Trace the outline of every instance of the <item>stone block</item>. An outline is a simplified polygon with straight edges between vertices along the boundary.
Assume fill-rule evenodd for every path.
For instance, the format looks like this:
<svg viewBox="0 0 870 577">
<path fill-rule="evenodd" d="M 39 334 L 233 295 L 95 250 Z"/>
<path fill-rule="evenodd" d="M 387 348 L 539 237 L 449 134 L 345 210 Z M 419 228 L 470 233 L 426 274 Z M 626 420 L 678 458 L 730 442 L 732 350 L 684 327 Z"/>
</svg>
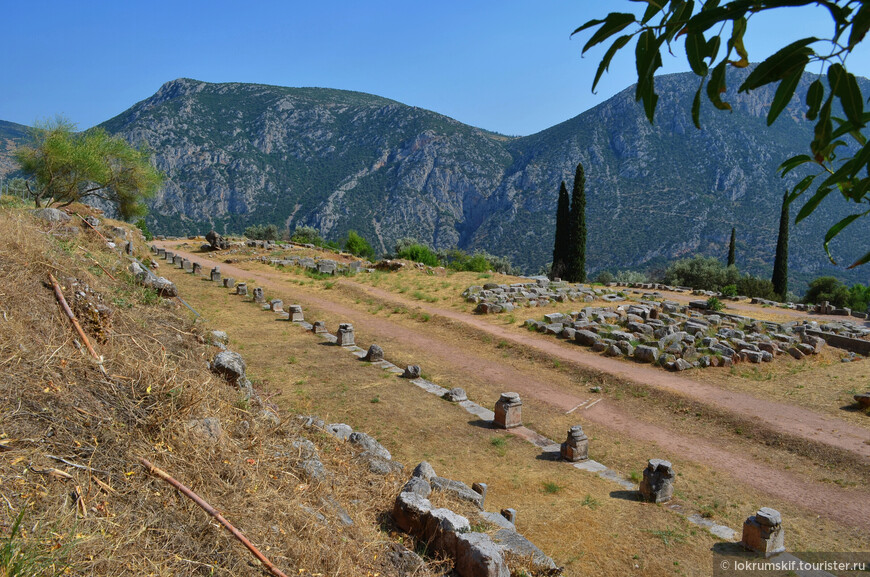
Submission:
<svg viewBox="0 0 870 577">
<path fill-rule="evenodd" d="M 456 387 L 445 393 L 444 398 L 452 402 L 459 402 L 467 400 L 467 395 L 465 390 L 461 388 Z"/>
<path fill-rule="evenodd" d="M 265 298 L 263 290 L 260 286 L 253 289 L 253 298 L 254 302 L 262 304 L 265 303 Z"/>
<path fill-rule="evenodd" d="M 421 377 L 421 369 L 419 365 L 408 365 L 401 376 L 404 378 L 413 379 L 417 379 Z"/>
<path fill-rule="evenodd" d="M 210 275 L 210 279 L 212 282 L 216 282 L 220 283 L 221 281 L 221 275 L 219 267 L 215 267 L 211 270 Z"/>
<path fill-rule="evenodd" d="M 311 331 L 316 334 L 324 334 L 328 332 L 324 321 L 315 321 L 312 326 Z M 291 315 L 289 320 L 293 321 L 293 314 L 291 310 L 290 316 Z"/>
<path fill-rule="evenodd" d="M 785 551 L 784 540 L 784 532 L 780 513 L 772 508 L 762 507 L 754 516 L 750 516 L 744 523 L 741 543 L 744 547 L 768 557 Z"/>
<path fill-rule="evenodd" d="M 571 462 L 575 462 L 588 459 L 588 438 L 584 433 L 581 425 L 576 425 L 569 428 L 566 441 L 561 444 L 560 454 L 562 459 Z"/>
<path fill-rule="evenodd" d="M 246 283 L 238 283 L 235 287 L 237 295 L 246 296 L 248 295 L 248 288 Z"/>
<path fill-rule="evenodd" d="M 193 263 L 192 270 L 192 274 L 197 275 L 201 275 L 202 273 L 202 265 L 199 263 Z"/>
<path fill-rule="evenodd" d="M 292 322 L 304 322 L 304 316 L 303 311 L 301 305 L 296 304 L 288 306 L 289 316 L 288 320 Z M 325 326 L 326 325 L 321 322 L 323 329 L 320 333 L 324 333 L 327 332 Z M 313 332 L 318 333 L 318 330 Z"/>
<path fill-rule="evenodd" d="M 283 301 L 279 299 L 274 299 L 269 303 L 270 305 L 270 309 L 274 312 L 283 312 Z"/>
<path fill-rule="evenodd" d="M 384 351 L 380 346 L 376 344 L 372 344 L 369 348 L 366 354 L 362 359 L 363 361 L 372 362 L 379 362 L 384 360 Z"/>
<path fill-rule="evenodd" d="M 674 472 L 670 462 L 659 459 L 650 459 L 647 466 L 643 472 L 643 479 L 640 484 L 639 490 L 642 500 L 657 503 L 667 502 L 673 497 L 673 490 Z"/>
<path fill-rule="evenodd" d="M 522 406 L 522 402 L 518 393 L 512 392 L 502 393 L 495 405 L 494 418 L 494 425 L 499 428 L 509 429 L 521 426 L 522 422 L 521 416 Z"/>
<path fill-rule="evenodd" d="M 339 327 L 337 335 L 337 339 L 336 343 L 340 346 L 355 346 L 355 338 L 353 325 L 349 323 L 342 323 Z"/>
<path fill-rule="evenodd" d="M 227 288 L 235 288 L 236 284 L 235 283 L 235 279 L 231 277 L 227 277 L 223 279 L 223 286 Z"/>
</svg>

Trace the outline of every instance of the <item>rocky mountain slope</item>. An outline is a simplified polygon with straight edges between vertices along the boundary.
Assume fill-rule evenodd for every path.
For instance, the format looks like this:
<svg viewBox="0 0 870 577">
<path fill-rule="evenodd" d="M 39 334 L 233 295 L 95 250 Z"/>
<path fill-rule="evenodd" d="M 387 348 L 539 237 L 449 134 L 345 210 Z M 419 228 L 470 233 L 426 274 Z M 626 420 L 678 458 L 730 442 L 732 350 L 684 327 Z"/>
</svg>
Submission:
<svg viewBox="0 0 870 577">
<path fill-rule="evenodd" d="M 326 89 L 288 88 L 247 84 L 211 84 L 183 78 L 165 84 L 156 94 L 103 124 L 107 129 L 153 149 L 158 166 L 168 174 L 167 185 L 152 203 L 149 226 L 171 235 L 211 229 L 240 233 L 249 224 L 314 225 L 329 238 L 337 238 L 354 228 L 381 251 L 390 251 L 398 238 L 412 236 L 439 248 L 481 249 L 508 256 L 525 271 L 535 273 L 551 259 L 558 182 L 571 179 L 578 160 L 587 168 L 589 270 L 658 267 L 673 259 L 695 253 L 725 256 L 731 226 L 738 229 L 738 264 L 745 270 L 768 274 L 772 264 L 782 192 L 797 179 L 781 180 L 775 169 L 784 158 L 803 152 L 812 130 L 796 97 L 774 126 L 766 128 L 765 117 L 770 91 L 738 95 L 732 87 L 728 97 L 736 110 L 731 114 L 703 110 L 701 132 L 692 127 L 688 108 L 697 83 L 690 73 L 659 77 L 660 103 L 655 125 L 648 124 L 630 88 L 577 117 L 534 135 L 513 139 L 486 132 L 435 113 L 368 94 Z M 829 205 L 792 231 L 791 274 L 799 279 L 832 271 L 820 244 L 825 230 L 851 207 Z M 832 248 L 838 259 L 847 260 L 865 248 L 870 222 L 852 226 Z M 745 72 L 734 71 L 728 85 L 736 88 Z"/>
</svg>

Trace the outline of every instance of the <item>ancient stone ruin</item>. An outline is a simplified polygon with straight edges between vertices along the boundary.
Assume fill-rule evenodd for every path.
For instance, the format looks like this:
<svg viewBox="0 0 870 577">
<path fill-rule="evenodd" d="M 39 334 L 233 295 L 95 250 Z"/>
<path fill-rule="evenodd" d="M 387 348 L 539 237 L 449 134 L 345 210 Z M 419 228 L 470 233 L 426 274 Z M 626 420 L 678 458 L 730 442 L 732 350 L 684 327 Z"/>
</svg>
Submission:
<svg viewBox="0 0 870 577">
<path fill-rule="evenodd" d="M 512 392 L 502 393 L 495 405 L 494 416 L 494 426 L 505 429 L 515 428 L 521 426 L 522 422 L 521 416 L 522 402 L 518 393 Z"/>
<path fill-rule="evenodd" d="M 210 275 L 210 280 L 213 282 L 221 283 L 221 277 L 220 268 L 216 266 L 211 270 Z"/>
<path fill-rule="evenodd" d="M 661 503 L 669 501 L 673 496 L 674 471 L 670 462 L 662 459 L 650 459 L 647 466 L 643 472 L 643 479 L 640 484 L 639 489 L 642 500 L 655 503 Z"/>
<path fill-rule="evenodd" d="M 231 277 L 227 277 L 223 279 L 223 286 L 227 288 L 234 288 L 235 286 L 235 281 L 236 280 Z"/>
<path fill-rule="evenodd" d="M 315 321 L 312 326 L 311 331 L 316 334 L 324 334 L 328 332 L 325 321 Z M 292 318 L 292 311 L 291 316 Z"/>
<path fill-rule="evenodd" d="M 341 323 L 338 330 L 336 343 L 340 346 L 355 346 L 353 325 L 349 323 Z"/>
<path fill-rule="evenodd" d="M 288 320 L 292 322 L 304 322 L 304 317 L 302 307 L 303 306 L 296 304 L 288 306 L 289 314 Z M 325 324 L 321 323 L 324 330 L 321 332 L 326 332 Z"/>
<path fill-rule="evenodd" d="M 428 463 L 422 462 L 415 468 L 412 476 L 404 486 L 394 502 L 393 517 L 400 528 L 425 543 L 437 553 L 453 560 L 455 573 L 461 577 L 507 577 L 512 574 L 508 559 L 514 557 L 528 559 L 536 571 L 556 576 L 562 572 L 550 558 L 526 538 L 517 532 L 513 522 L 502 515 L 484 511 L 483 506 L 486 484 L 474 483 L 476 490 L 461 482 L 439 477 Z M 494 526 L 494 534 L 473 531 L 469 519 L 446 508 L 435 508 L 429 500 L 430 495 L 439 492 L 447 493 L 450 498 L 471 501 L 480 509 L 476 523 L 484 523 Z"/>
<path fill-rule="evenodd" d="M 253 298 L 254 302 L 261 304 L 265 303 L 265 298 L 263 290 L 260 286 L 253 289 Z"/>
<path fill-rule="evenodd" d="M 247 296 L 248 292 L 247 285 L 246 283 L 238 283 L 235 287 L 237 296 L 238 295 L 245 296 Z"/>
<path fill-rule="evenodd" d="M 269 304 L 271 311 L 279 313 L 283 311 L 283 301 L 279 299 L 272 299 Z"/>
<path fill-rule="evenodd" d="M 741 543 L 746 548 L 768 557 L 785 551 L 784 540 L 784 532 L 780 513 L 772 508 L 763 507 L 753 516 L 749 517 L 744 523 Z"/>
<path fill-rule="evenodd" d="M 562 459 L 571 462 L 575 462 L 588 459 L 588 447 L 589 443 L 587 435 L 584 433 L 581 425 L 574 425 L 568 431 L 567 437 L 566 441 L 561 444 L 560 453 Z"/>
<path fill-rule="evenodd" d="M 379 362 L 384 360 L 384 351 L 380 346 L 376 344 L 372 344 L 369 348 L 365 356 L 361 360 L 369 362 Z"/>
<path fill-rule="evenodd" d="M 421 369 L 419 365 L 408 365 L 401 376 L 408 379 L 417 379 L 421 377 Z"/>
<path fill-rule="evenodd" d="M 205 238 L 209 245 L 212 250 L 224 250 L 229 248 L 229 242 L 220 235 L 215 231 L 213 230 L 206 234 Z"/>
</svg>

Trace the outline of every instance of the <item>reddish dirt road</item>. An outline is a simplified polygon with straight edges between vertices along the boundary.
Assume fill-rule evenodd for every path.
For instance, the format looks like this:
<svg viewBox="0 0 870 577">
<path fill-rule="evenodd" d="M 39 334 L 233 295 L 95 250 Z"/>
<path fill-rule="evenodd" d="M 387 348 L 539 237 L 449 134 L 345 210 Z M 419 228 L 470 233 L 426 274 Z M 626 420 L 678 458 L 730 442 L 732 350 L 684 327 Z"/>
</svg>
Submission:
<svg viewBox="0 0 870 577">
<path fill-rule="evenodd" d="M 636 439 L 657 444 L 666 453 L 700 463 L 761 491 L 810 510 L 817 514 L 870 530 L 870 491 L 844 489 L 803 479 L 796 475 L 778 470 L 716 445 L 704 438 L 677 432 L 641 421 L 606 402 L 601 402 L 581 414 L 583 418 Z M 297 289 L 282 280 L 286 278 L 278 272 L 254 272 L 180 251 L 173 251 L 207 266 L 220 266 L 224 276 L 253 279 L 261 286 L 288 295 L 304 306 L 344 316 L 353 321 L 360 331 L 372 336 L 383 335 L 397 339 L 490 382 L 497 383 L 526 397 L 538 399 L 562 411 L 574 408 L 584 400 L 514 368 L 476 355 L 461 347 L 432 337 L 394 322 Z M 465 322 L 501 338 L 536 348 L 546 353 L 580 362 L 585 356 L 601 360 L 609 360 L 578 349 L 573 350 L 556 341 L 537 338 L 533 335 L 515 334 L 465 314 L 433 307 L 422 307 L 449 318 Z M 809 438 L 831 440 L 836 447 L 854 447 L 853 437 L 865 432 L 859 430 L 848 436 L 841 432 L 846 426 L 832 418 L 824 427 L 834 427 Z M 709 393 L 708 403 L 747 396 L 724 391 L 685 379 L 691 389 L 694 382 L 696 394 Z M 665 386 L 663 377 L 673 377 L 669 374 L 649 375 L 653 369 L 626 364 L 630 368 L 643 371 L 623 373 L 646 384 L 648 376 Z M 815 419 L 828 419 L 799 408 L 773 403 L 767 410 L 797 411 Z M 756 412 L 752 404 L 760 400 L 749 397 L 729 406 Z M 377 296 L 381 291 L 353 283 Z M 806 430 L 798 423 L 793 429 L 797 435 Z M 383 293 L 384 297 L 397 301 L 392 293 Z M 859 454 L 866 455 L 866 449 L 862 446 Z"/>
</svg>

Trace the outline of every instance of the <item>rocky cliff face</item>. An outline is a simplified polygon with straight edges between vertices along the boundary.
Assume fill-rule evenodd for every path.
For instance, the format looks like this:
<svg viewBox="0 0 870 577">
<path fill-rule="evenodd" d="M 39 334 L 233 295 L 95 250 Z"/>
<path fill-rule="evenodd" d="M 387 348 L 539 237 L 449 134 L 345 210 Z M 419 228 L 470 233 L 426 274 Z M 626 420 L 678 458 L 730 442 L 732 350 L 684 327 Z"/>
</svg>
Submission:
<svg viewBox="0 0 870 577">
<path fill-rule="evenodd" d="M 772 128 L 766 127 L 765 116 L 772 91 L 735 94 L 744 72 L 736 71 L 729 80 L 732 114 L 703 110 L 701 131 L 692 126 L 688 109 L 698 81 L 689 73 L 658 78 L 661 97 L 655 126 L 648 123 L 630 88 L 575 118 L 534 135 L 511 139 L 480 130 L 432 112 L 367 94 L 326 89 L 290 88 L 245 84 L 211 84 L 185 79 L 168 82 L 155 95 L 102 125 L 136 144 L 145 143 L 154 151 L 157 164 L 169 176 L 165 187 L 152 203 L 150 228 L 170 234 L 200 231 L 241 232 L 248 224 L 273 223 L 292 229 L 301 224 L 317 226 L 327 238 L 337 238 L 354 228 L 381 251 L 390 251 L 398 238 L 412 236 L 439 248 L 459 247 L 511 256 L 514 263 L 533 274 L 551 259 L 558 182 L 571 179 L 578 160 L 586 167 L 590 271 L 663 266 L 669 260 L 697 253 L 725 257 L 731 226 L 738 230 L 738 263 L 742 270 L 768 274 L 773 259 L 782 191 L 798 178 L 781 179 L 775 169 L 784 158 L 804 152 L 812 131 L 797 97 Z M 820 245 L 826 229 L 852 207 L 831 203 L 792 230 L 791 263 L 793 277 L 816 275 L 831 270 Z M 870 223 L 862 222 L 833 246 L 834 255 L 846 261 L 865 249 Z"/>
</svg>

